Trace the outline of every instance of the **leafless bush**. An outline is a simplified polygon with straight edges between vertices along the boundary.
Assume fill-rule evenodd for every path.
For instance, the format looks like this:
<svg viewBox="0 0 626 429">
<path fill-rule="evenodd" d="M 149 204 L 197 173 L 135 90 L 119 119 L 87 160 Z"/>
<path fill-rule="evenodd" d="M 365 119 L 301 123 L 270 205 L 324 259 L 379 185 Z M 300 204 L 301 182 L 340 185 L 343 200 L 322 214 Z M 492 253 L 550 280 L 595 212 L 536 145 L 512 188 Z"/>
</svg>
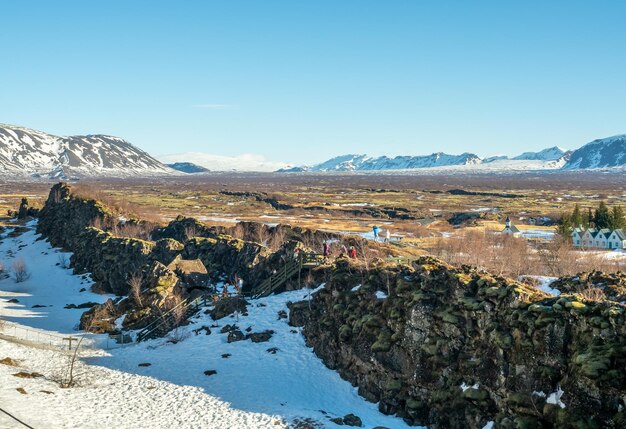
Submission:
<svg viewBox="0 0 626 429">
<path fill-rule="evenodd" d="M 253 241 L 254 241 L 267 247 L 268 246 L 268 242 L 271 237 L 267 228 L 262 224 L 258 224 L 253 230 L 253 238 L 252 236 Z"/>
<path fill-rule="evenodd" d="M 101 218 L 100 217 L 96 217 L 88 224 L 92 227 L 102 230 L 104 230 L 104 224 Z"/>
<path fill-rule="evenodd" d="M 138 307 L 143 307 L 143 302 L 141 292 L 143 291 L 141 290 L 143 279 L 142 275 L 139 273 L 134 273 L 128 281 L 130 288 L 130 293 Z"/>
<path fill-rule="evenodd" d="M 186 227 L 185 228 L 185 236 L 187 240 L 189 240 L 197 236 L 198 234 L 198 232 L 195 226 L 188 226 Z"/>
<path fill-rule="evenodd" d="M 115 225 L 111 230 L 112 234 L 118 237 L 134 238 L 142 240 L 149 240 L 152 230 L 152 225 L 148 223 L 144 222 L 127 222 L 127 223 Z"/>
<path fill-rule="evenodd" d="M 66 254 L 62 253 L 59 253 L 58 256 L 58 265 L 62 268 L 66 269 L 69 268 L 69 260 Z"/>
<path fill-rule="evenodd" d="M 434 255 L 454 265 L 468 264 L 491 272 L 498 275 L 504 275 L 516 278 L 524 274 L 532 274 L 537 272 L 539 262 L 535 250 L 525 239 L 521 238 L 478 230 L 468 230 L 451 237 L 443 237 L 437 240 L 431 250 Z"/>
<path fill-rule="evenodd" d="M 25 281 L 30 277 L 30 273 L 27 268 L 26 264 L 23 260 L 19 259 L 13 262 L 12 267 L 14 278 L 16 283 L 20 283 Z"/>
<path fill-rule="evenodd" d="M 169 341 L 173 343 L 177 343 L 185 339 L 189 334 L 180 328 L 185 320 L 185 313 L 188 307 L 183 302 L 183 298 L 178 295 L 174 295 L 171 299 L 168 300 L 168 304 L 165 311 L 171 311 L 173 325 L 173 329 L 168 336 Z"/>
<path fill-rule="evenodd" d="M 242 223 L 238 222 L 231 230 L 230 235 L 234 238 L 243 240 L 245 237 L 245 228 Z"/>
<path fill-rule="evenodd" d="M 580 294 L 585 300 L 597 302 L 605 301 L 606 300 L 606 296 L 603 290 L 599 288 L 595 287 L 591 287 L 593 288 L 588 288 L 581 291 Z"/>
<path fill-rule="evenodd" d="M 285 242 L 285 236 L 286 236 L 284 228 L 278 226 L 272 230 L 267 246 L 270 250 L 274 252 L 278 250 Z"/>
<path fill-rule="evenodd" d="M 52 201 L 55 203 L 59 203 L 61 200 L 61 194 L 59 190 L 60 189 L 56 189 L 51 193 Z"/>
</svg>

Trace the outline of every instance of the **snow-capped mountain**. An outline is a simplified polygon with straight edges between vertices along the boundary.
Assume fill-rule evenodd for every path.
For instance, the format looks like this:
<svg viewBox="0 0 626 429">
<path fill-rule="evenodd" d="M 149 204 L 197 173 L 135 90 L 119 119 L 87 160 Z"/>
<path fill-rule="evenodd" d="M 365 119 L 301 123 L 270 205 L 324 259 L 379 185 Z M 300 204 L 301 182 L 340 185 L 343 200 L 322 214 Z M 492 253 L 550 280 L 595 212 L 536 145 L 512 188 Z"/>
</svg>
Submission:
<svg viewBox="0 0 626 429">
<path fill-rule="evenodd" d="M 296 167 L 288 169 L 282 169 L 281 172 L 300 172 L 305 171 L 328 172 L 335 171 L 339 172 L 354 171 L 372 171 L 395 170 L 413 169 L 450 166 L 459 165 L 469 165 L 478 164 L 481 162 L 479 157 L 470 153 L 466 153 L 459 155 L 450 155 L 440 152 L 425 156 L 399 156 L 392 158 L 385 156 L 374 158 L 364 155 L 354 155 L 354 154 L 339 156 L 319 164 L 309 167 Z"/>
<path fill-rule="evenodd" d="M 539 160 L 546 161 L 557 160 L 561 158 L 567 154 L 567 151 L 557 146 L 545 149 L 538 152 L 525 152 L 520 155 L 511 159 L 518 160 Z"/>
<path fill-rule="evenodd" d="M 26 128 L 8 125 L 0 125 L 0 174 L 31 174 L 62 178 L 70 175 L 83 176 L 103 175 L 107 176 L 150 175 L 171 173 L 172 170 L 135 146 L 120 138 L 103 135 L 94 135 L 61 137 Z"/>
<path fill-rule="evenodd" d="M 184 153 L 165 155 L 157 157 L 162 162 L 168 164 L 187 162 L 192 162 L 211 171 L 240 171 L 269 172 L 292 167 L 288 163 L 269 161 L 260 155 L 250 154 L 244 154 L 234 157 L 215 155 L 205 153 L 189 152 Z"/>
<path fill-rule="evenodd" d="M 167 164 L 167 166 L 173 169 L 181 172 L 190 174 L 210 172 L 210 170 L 206 168 L 190 162 L 175 162 L 177 163 Z"/>
<path fill-rule="evenodd" d="M 617 135 L 611 137 L 595 140 L 574 151 L 571 155 L 569 161 L 565 164 L 564 169 L 584 169 L 605 168 L 626 167 L 626 135 Z"/>
</svg>

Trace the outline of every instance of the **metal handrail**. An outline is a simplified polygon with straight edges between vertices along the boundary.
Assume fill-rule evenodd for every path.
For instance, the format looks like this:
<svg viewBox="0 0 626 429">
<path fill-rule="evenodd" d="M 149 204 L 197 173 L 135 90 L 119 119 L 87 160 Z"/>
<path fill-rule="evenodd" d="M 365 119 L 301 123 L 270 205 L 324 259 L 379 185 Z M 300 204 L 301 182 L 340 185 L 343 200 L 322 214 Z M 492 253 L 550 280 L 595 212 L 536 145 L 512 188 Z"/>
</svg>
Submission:
<svg viewBox="0 0 626 429">
<path fill-rule="evenodd" d="M 137 334 L 137 338 L 139 339 L 152 332 L 153 331 L 152 327 L 156 324 L 155 328 L 159 326 L 163 322 L 176 310 L 182 306 L 186 305 L 188 303 L 188 299 L 185 299 L 175 306 L 166 312 L 159 315 L 159 317 L 145 327 Z"/>
</svg>

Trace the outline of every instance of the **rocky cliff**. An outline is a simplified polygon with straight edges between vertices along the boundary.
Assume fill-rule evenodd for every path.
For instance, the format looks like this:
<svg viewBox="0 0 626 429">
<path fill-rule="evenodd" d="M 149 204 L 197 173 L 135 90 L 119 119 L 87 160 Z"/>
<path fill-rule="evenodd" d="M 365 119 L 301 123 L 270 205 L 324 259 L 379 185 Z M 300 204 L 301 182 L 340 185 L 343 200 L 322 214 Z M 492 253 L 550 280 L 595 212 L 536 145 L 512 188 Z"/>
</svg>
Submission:
<svg viewBox="0 0 626 429">
<path fill-rule="evenodd" d="M 307 341 L 326 364 L 357 386 L 361 395 L 378 404 L 382 412 L 402 416 L 408 423 L 436 428 L 482 428 L 492 420 L 497 428 L 616 428 L 625 426 L 624 403 L 626 396 L 626 347 L 625 306 L 607 301 L 593 302 L 576 295 L 549 296 L 532 287 L 464 267 L 458 270 L 432 258 L 421 258 L 408 267 L 382 266 L 363 272 L 343 261 L 335 266 L 327 286 L 315 294 L 311 302 L 296 303 L 291 306 L 290 323 L 303 327 Z"/>
<path fill-rule="evenodd" d="M 116 236 L 112 233 L 119 230 L 121 220 L 113 211 L 98 201 L 75 195 L 67 184 L 59 183 L 52 188 L 45 205 L 39 214 L 37 230 L 55 246 L 73 252 L 70 263 L 77 273 L 91 273 L 94 291 L 130 297 L 95 307 L 86 314 L 81 323 L 82 328 L 95 326 L 94 330 L 108 332 L 114 329 L 113 325 L 106 322 L 127 314 L 124 326 L 130 328 L 140 327 L 156 316 L 174 300 L 184 299 L 193 294 L 194 290 L 206 286 L 187 282 L 165 266 L 178 257 L 188 260 L 200 260 L 207 269 L 209 278 L 216 282 L 223 279 L 232 282 L 236 274 L 243 278 L 246 291 L 259 284 L 275 269 L 280 267 L 298 244 L 284 239 L 285 233 L 281 228 L 274 228 L 275 236 L 281 238 L 276 251 L 272 252 L 263 244 L 234 238 L 224 233 L 235 230 L 218 227 L 207 227 L 194 219 L 179 217 L 166 226 L 157 228 L 150 234 L 152 240 Z M 239 227 L 239 233 L 245 237 L 257 236 L 259 232 L 267 233 L 267 226 L 247 223 Z M 289 229 L 289 237 L 316 234 L 298 229 Z M 134 280 L 140 282 L 141 296 L 133 296 L 131 284 Z"/>
</svg>

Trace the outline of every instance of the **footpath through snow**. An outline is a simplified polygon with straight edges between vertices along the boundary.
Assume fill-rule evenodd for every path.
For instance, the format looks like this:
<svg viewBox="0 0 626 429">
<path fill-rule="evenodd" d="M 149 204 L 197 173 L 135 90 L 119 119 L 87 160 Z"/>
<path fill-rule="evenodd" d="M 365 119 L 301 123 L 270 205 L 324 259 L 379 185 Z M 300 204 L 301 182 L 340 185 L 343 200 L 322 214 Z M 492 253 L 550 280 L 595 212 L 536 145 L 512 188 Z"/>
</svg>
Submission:
<svg viewBox="0 0 626 429">
<path fill-rule="evenodd" d="M 321 428 L 339 427 L 329 419 L 352 413 L 360 417 L 364 427 L 408 428 L 401 419 L 381 414 L 375 405 L 357 395 L 357 390 L 324 365 L 306 345 L 299 328 L 290 327 L 285 317 L 288 302 L 307 298 L 309 292 L 300 290 L 251 301 L 247 316 L 226 317 L 216 324 L 207 314 L 199 313 L 190 325 L 179 329 L 175 337 L 184 339 L 176 344 L 161 339 L 110 350 L 84 350 L 78 371 L 80 386 L 61 390 L 55 381 L 67 367 L 68 355 L 58 351 L 36 349 L 0 340 L 0 359 L 8 357 L 18 361 L 18 368 L 0 364 L 0 405 L 36 428 L 146 428 L 284 428 L 293 426 L 294 422 L 310 419 Z M 23 259 L 31 273 L 30 280 L 17 284 L 10 277 L 0 281 L 0 317 L 26 326 L 63 333 L 72 333 L 83 310 L 64 309 L 66 304 L 80 304 L 88 301 L 102 302 L 109 297 L 80 290 L 91 286 L 88 277 L 76 276 L 60 262 L 70 255 L 59 257 L 59 252 L 31 230 L 15 238 L 4 237 L 0 245 L 0 260 L 9 268 L 14 260 Z M 225 324 L 235 324 L 244 332 L 274 331 L 269 341 L 256 343 L 249 340 L 227 343 L 228 334 L 219 332 Z M 43 377 L 28 379 L 12 376 L 20 371 L 41 373 Z M 5 415 L 0 420 L 0 428 L 16 426 Z M 201 331 L 197 335 L 192 331 L 203 326 L 209 327 L 211 335 Z M 8 299 L 18 299 L 18 303 L 8 303 Z M 22 387 L 26 393 L 15 390 Z"/>
</svg>

